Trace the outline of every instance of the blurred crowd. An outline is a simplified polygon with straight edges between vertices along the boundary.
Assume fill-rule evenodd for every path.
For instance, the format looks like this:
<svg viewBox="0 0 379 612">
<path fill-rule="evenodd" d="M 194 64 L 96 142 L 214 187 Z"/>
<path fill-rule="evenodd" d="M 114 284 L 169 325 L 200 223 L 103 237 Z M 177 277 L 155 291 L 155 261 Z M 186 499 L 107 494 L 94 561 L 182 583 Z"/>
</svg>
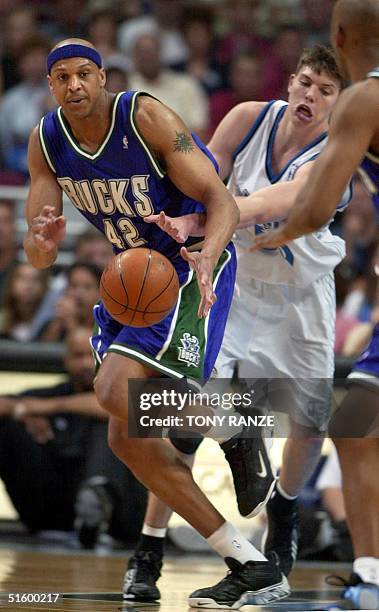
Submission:
<svg viewBox="0 0 379 612">
<path fill-rule="evenodd" d="M 28 182 L 27 159 L 27 141 L 31 130 L 45 113 L 55 107 L 46 83 L 46 54 L 55 42 L 66 37 L 78 36 L 90 39 L 102 54 L 108 77 L 108 88 L 114 92 L 130 89 L 146 90 L 177 110 L 189 127 L 207 142 L 220 120 L 237 103 L 248 100 L 267 100 L 286 97 L 287 78 L 294 70 L 303 47 L 319 42 L 328 44 L 330 16 L 333 0 L 199 0 L 195 2 L 183 0 L 34 0 L 24 4 L 21 0 L 3 0 L 0 5 L 2 38 L 0 73 L 0 185 L 22 185 Z M 53 277 L 17 262 L 18 254 L 14 228 L 16 220 L 10 204 L 3 200 L 0 204 L 0 336 L 19 340 L 61 340 L 74 320 L 89 323 L 88 305 L 96 296 L 97 275 L 91 266 Z M 334 223 L 334 230 L 347 240 L 347 257 L 336 272 L 338 312 L 336 340 L 336 353 L 351 356 L 361 352 L 372 325 L 379 319 L 378 286 L 374 272 L 375 261 L 379 260 L 378 241 L 373 208 L 357 176 L 353 201 L 344 214 Z M 93 245 L 85 248 L 99 250 L 97 262 L 102 267 L 110 251 L 100 238 L 93 238 Z M 76 255 L 83 264 L 91 264 L 96 260 L 81 253 L 86 238 L 77 245 Z M 81 306 L 81 292 L 89 303 Z M 93 291 L 87 291 L 93 281 Z"/>
</svg>

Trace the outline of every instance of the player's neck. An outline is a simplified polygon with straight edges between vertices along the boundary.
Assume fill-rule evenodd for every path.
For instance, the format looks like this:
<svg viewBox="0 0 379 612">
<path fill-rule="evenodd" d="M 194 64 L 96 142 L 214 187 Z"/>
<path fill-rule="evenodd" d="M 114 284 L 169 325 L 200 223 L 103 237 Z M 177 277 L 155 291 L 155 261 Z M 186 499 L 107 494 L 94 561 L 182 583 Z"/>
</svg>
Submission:
<svg viewBox="0 0 379 612">
<path fill-rule="evenodd" d="M 110 127 L 111 119 L 111 109 L 113 100 L 115 95 L 103 90 L 102 94 L 93 112 L 87 117 L 78 119 L 70 117 L 66 117 L 69 122 L 72 131 L 75 138 L 81 147 L 89 152 L 93 153 L 103 141 Z"/>
<path fill-rule="evenodd" d="M 275 140 L 278 148 L 289 149 L 300 150 L 306 146 L 321 135 L 328 130 L 328 124 L 326 121 L 313 125 L 300 125 L 294 121 L 289 112 L 286 111 L 283 116 L 282 120 L 279 125 Z"/>
</svg>

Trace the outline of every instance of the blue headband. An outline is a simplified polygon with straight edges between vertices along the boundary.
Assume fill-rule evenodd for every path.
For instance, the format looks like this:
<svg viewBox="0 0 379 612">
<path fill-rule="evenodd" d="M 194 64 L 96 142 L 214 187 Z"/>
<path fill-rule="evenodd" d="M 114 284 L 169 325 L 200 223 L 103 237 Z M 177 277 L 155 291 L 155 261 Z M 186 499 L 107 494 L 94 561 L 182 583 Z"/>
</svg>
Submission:
<svg viewBox="0 0 379 612">
<path fill-rule="evenodd" d="M 102 67 L 102 60 L 100 54 L 95 49 L 79 44 L 67 44 L 54 50 L 50 52 L 47 58 L 47 66 L 48 74 L 51 74 L 51 69 L 54 63 L 60 60 L 64 59 L 68 59 L 76 57 L 83 57 L 88 59 L 92 61 L 100 68 Z"/>
</svg>

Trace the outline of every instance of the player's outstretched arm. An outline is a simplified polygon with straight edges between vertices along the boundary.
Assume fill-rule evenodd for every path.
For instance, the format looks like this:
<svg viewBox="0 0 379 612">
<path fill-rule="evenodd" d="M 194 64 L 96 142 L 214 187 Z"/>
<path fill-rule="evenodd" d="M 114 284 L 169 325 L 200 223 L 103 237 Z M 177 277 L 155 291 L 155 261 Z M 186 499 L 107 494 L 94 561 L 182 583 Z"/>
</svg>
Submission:
<svg viewBox="0 0 379 612">
<path fill-rule="evenodd" d="M 139 100 L 136 116 L 136 122 L 140 131 L 147 142 L 156 153 L 173 183 L 184 193 L 190 197 L 203 203 L 207 209 L 207 216 L 204 245 L 201 252 L 201 256 L 196 258 L 195 268 L 202 297 L 199 314 L 206 315 L 215 298 L 212 287 L 213 270 L 223 250 L 230 240 L 239 220 L 239 213 L 236 203 L 218 176 L 211 162 L 194 142 L 188 129 L 179 117 L 171 110 L 152 98 L 144 97 Z M 186 252 L 182 250 L 182 255 Z"/>
<path fill-rule="evenodd" d="M 377 110 L 377 83 L 364 82 L 353 86 L 341 94 L 332 117 L 328 140 L 326 147 L 314 164 L 308 180 L 297 196 L 295 204 L 291 210 L 287 220 L 281 227 L 256 238 L 253 249 L 278 247 L 300 236 L 317 230 L 329 221 L 351 177 L 359 165 L 379 128 L 379 120 Z"/>
<path fill-rule="evenodd" d="M 299 168 L 293 180 L 270 185 L 256 191 L 248 196 L 244 197 L 239 196 L 235 198 L 240 211 L 240 221 L 238 227 L 243 228 L 253 225 L 272 221 L 285 219 L 294 205 L 299 192 L 303 189 L 307 182 L 315 161 L 309 161 Z"/>
<path fill-rule="evenodd" d="M 55 261 L 58 247 L 65 235 L 65 220 L 62 214 L 62 192 L 44 158 L 39 141 L 38 129 L 34 128 L 29 141 L 28 160 L 31 182 L 25 210 L 25 214 L 28 225 L 28 230 L 24 240 L 24 248 L 29 262 L 36 268 L 47 268 Z"/>
</svg>

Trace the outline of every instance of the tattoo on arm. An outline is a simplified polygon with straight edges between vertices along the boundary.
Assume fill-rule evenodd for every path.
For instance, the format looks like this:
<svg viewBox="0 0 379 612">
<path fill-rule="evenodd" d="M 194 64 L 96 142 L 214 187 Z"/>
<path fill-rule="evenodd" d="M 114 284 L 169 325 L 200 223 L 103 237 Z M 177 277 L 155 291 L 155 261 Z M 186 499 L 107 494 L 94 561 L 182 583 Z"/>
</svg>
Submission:
<svg viewBox="0 0 379 612">
<path fill-rule="evenodd" d="M 176 137 L 174 140 L 174 151 L 182 152 L 186 154 L 192 152 L 194 149 L 194 144 L 192 139 L 190 135 L 185 133 L 180 133 L 176 132 Z"/>
</svg>

